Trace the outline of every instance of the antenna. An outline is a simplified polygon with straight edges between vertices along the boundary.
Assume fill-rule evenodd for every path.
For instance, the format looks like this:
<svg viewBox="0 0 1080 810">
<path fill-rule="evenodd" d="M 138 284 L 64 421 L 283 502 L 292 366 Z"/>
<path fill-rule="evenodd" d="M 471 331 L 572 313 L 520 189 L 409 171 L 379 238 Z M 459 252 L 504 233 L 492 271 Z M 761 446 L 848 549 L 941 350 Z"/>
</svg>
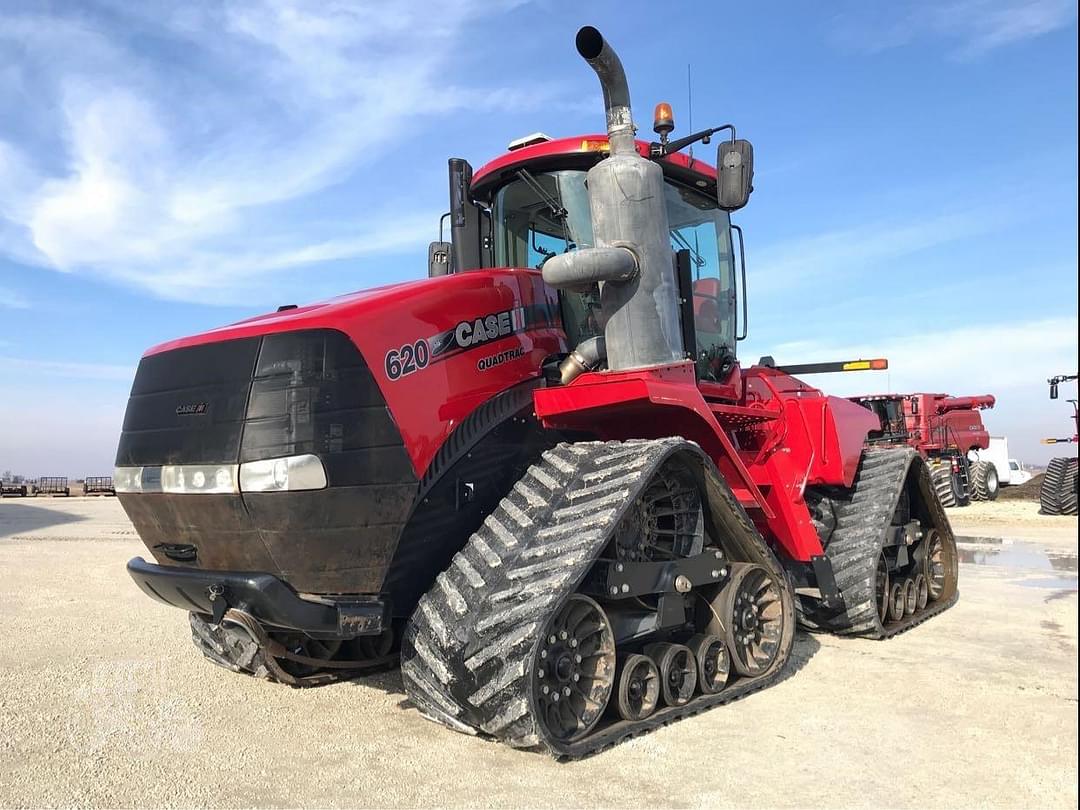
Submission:
<svg viewBox="0 0 1080 810">
<path fill-rule="evenodd" d="M 687 81 L 688 103 L 688 121 L 689 131 L 693 133 L 692 102 L 692 85 L 691 62 L 687 63 Z M 693 159 L 693 145 L 691 144 L 689 148 L 689 157 L 692 162 Z"/>
</svg>

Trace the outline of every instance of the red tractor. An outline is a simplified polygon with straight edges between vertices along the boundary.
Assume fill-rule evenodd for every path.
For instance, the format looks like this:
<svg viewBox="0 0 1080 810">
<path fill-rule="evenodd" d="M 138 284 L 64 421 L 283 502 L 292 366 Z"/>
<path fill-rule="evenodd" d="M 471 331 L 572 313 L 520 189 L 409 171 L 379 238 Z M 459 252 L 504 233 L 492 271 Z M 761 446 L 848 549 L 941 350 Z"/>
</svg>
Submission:
<svg viewBox="0 0 1080 810">
<path fill-rule="evenodd" d="M 1047 467 L 1040 489 L 1040 510 L 1042 514 L 1057 515 L 1061 514 L 1076 515 L 1078 511 L 1078 462 L 1077 456 L 1052 457 Z M 1051 438 L 1042 440 L 1046 444 L 1076 444 L 1080 433 L 1080 415 L 1078 411 L 1076 399 L 1070 399 L 1074 412 L 1074 427 L 1077 431 L 1071 438 Z M 1059 375 L 1049 379 L 1050 399 L 1058 399 L 1059 384 L 1077 380 L 1078 375 Z"/>
<path fill-rule="evenodd" d="M 770 364 L 742 368 L 735 350 L 747 327 L 741 232 L 728 220 L 751 193 L 752 149 L 726 125 L 671 141 L 671 108 L 658 107 L 658 143 L 636 141 L 627 83 L 619 60 L 595 28 L 581 29 L 576 48 L 601 78 L 609 133 L 521 145 L 474 173 L 463 160 L 451 160 L 451 242 L 432 245 L 430 277 L 280 311 L 150 349 L 137 369 L 118 450 L 114 487 L 154 561 L 130 560 L 129 573 L 149 597 L 189 612 L 195 644 L 221 666 L 297 686 L 319 684 L 393 662 L 398 650 L 405 691 L 422 714 L 454 729 L 573 758 L 775 683 L 789 657 L 799 617 L 813 629 L 872 638 L 890 637 L 950 607 L 958 597 L 955 541 L 924 461 L 912 448 L 864 448 L 877 418 L 844 398 L 831 397 Z M 724 130 L 716 169 L 679 151 Z"/>
<path fill-rule="evenodd" d="M 944 507 L 965 506 L 972 500 L 996 500 L 1000 486 L 997 469 L 992 461 L 979 458 L 979 451 L 990 448 L 990 436 L 982 421 L 980 410 L 994 408 L 995 398 L 991 395 L 953 397 L 947 394 L 918 393 L 858 396 L 851 399 L 874 412 L 880 420 L 881 428 L 870 433 L 868 443 L 873 446 L 908 445 L 915 448 L 929 464 L 936 491 Z"/>
</svg>

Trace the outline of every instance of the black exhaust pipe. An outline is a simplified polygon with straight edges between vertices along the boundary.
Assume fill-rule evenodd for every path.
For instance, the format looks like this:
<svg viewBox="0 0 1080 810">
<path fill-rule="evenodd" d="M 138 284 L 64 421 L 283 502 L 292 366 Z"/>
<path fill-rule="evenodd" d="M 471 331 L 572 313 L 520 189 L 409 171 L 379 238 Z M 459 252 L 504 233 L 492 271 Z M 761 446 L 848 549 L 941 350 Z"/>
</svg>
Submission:
<svg viewBox="0 0 1080 810">
<path fill-rule="evenodd" d="M 595 27 L 584 26 L 576 34 L 576 47 L 579 53 L 594 70 L 600 80 L 604 100 L 611 153 L 625 153 L 635 150 L 634 139 L 635 128 L 632 120 L 629 88 L 624 69 L 618 56 Z"/>
</svg>

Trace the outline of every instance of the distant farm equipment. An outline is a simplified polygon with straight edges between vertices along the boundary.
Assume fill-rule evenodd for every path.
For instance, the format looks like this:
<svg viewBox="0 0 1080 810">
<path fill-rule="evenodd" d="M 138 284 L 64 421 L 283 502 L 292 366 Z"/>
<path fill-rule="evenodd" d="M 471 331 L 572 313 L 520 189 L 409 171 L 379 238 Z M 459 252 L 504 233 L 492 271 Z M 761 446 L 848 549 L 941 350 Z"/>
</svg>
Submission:
<svg viewBox="0 0 1080 810">
<path fill-rule="evenodd" d="M 34 487 L 34 494 L 39 495 L 43 495 L 70 496 L 70 489 L 67 477 L 40 477 Z"/>
<path fill-rule="evenodd" d="M 112 476 L 99 476 L 97 477 L 87 477 L 83 483 L 83 495 L 94 495 L 115 496 L 116 492 L 114 486 Z"/>
<path fill-rule="evenodd" d="M 866 443 L 874 446 L 905 445 L 913 447 L 927 460 L 938 495 L 945 506 L 966 506 L 971 500 L 996 500 L 1002 480 L 1008 475 L 1007 446 L 1004 467 L 993 461 L 992 440 L 982 421 L 980 410 L 994 408 L 995 398 L 991 395 L 955 397 L 939 393 L 861 395 L 850 399 L 875 413 L 881 421 L 881 431 L 871 431 Z"/>
<path fill-rule="evenodd" d="M 0 497 L 25 497 L 30 494 L 29 489 L 26 483 L 17 483 L 9 481 L 2 481 L 0 484 Z"/>
<path fill-rule="evenodd" d="M 1076 455 L 1051 458 L 1047 468 L 1040 491 L 1040 513 L 1054 515 L 1064 514 L 1076 515 L 1078 511 L 1078 460 Z M 1044 444 L 1076 444 L 1080 433 L 1080 416 L 1077 409 L 1078 399 L 1069 399 L 1073 406 L 1074 428 L 1077 432 L 1070 438 L 1051 438 L 1042 440 Z M 1078 380 L 1078 374 L 1060 375 L 1048 379 L 1051 399 L 1057 399 L 1060 383 Z"/>
</svg>

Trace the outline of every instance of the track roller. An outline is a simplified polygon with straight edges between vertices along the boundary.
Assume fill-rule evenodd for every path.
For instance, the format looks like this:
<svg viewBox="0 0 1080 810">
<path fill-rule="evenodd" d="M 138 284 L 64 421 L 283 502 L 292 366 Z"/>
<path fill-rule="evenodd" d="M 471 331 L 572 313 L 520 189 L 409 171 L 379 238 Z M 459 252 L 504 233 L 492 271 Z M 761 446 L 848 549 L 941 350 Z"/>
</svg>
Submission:
<svg viewBox="0 0 1080 810">
<path fill-rule="evenodd" d="M 908 578 L 903 581 L 904 603 L 904 616 L 913 616 L 917 608 L 917 592 L 914 580 L 912 578 Z"/>
<path fill-rule="evenodd" d="M 622 659 L 619 664 L 615 698 L 610 705 L 616 715 L 624 720 L 633 721 L 641 720 L 651 715 L 658 705 L 660 690 L 660 674 L 656 664 L 648 655 L 632 654 Z"/>
<path fill-rule="evenodd" d="M 644 652 L 655 662 L 660 674 L 661 693 L 665 704 L 669 706 L 679 706 L 688 702 L 694 694 L 697 684 L 697 664 L 691 649 L 683 645 L 663 642 L 646 645 Z"/>
<path fill-rule="evenodd" d="M 719 636 L 707 634 L 697 634 L 690 638 L 687 643 L 695 658 L 698 672 L 698 685 L 703 694 L 709 694 L 721 691 L 727 683 L 730 671 L 730 659 L 724 643 Z"/>
<path fill-rule="evenodd" d="M 924 610 L 929 600 L 927 580 L 924 574 L 920 573 L 916 575 L 914 582 L 916 590 L 916 610 Z"/>
<path fill-rule="evenodd" d="M 906 597 L 903 583 L 894 583 L 891 588 L 890 592 L 889 609 L 889 618 L 893 621 L 898 621 L 904 617 Z"/>
</svg>

